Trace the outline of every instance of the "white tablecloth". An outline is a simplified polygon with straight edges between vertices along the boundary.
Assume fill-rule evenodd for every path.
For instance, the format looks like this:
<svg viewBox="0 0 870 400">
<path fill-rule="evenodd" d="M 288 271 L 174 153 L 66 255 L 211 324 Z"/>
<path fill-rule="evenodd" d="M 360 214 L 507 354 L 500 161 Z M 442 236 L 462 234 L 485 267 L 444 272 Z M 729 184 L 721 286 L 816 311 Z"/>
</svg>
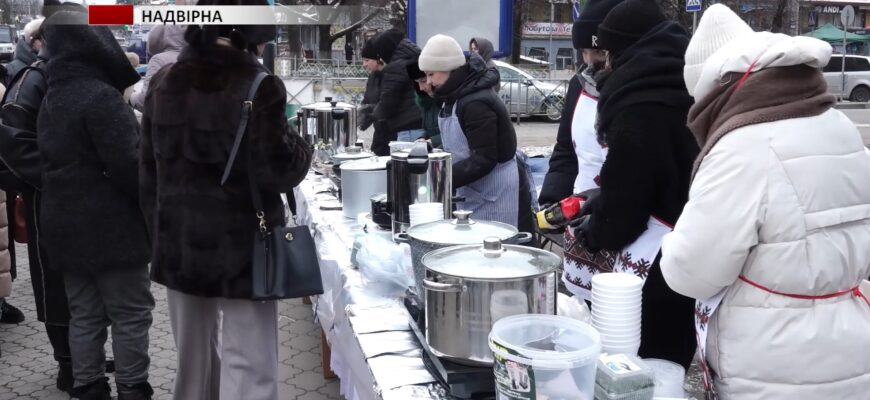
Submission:
<svg viewBox="0 0 870 400">
<path fill-rule="evenodd" d="M 360 272 L 351 267 L 350 256 L 355 235 L 362 233 L 362 227 L 356 221 L 344 218 L 340 210 L 329 210 L 330 206 L 338 205 L 338 201 L 328 192 L 328 180 L 312 174 L 295 190 L 297 209 L 297 222 L 314 228 L 324 286 L 324 294 L 314 300 L 315 316 L 325 333 L 331 348 L 331 368 L 341 381 L 341 393 L 349 400 L 391 400 L 436 399 L 447 398 L 423 365 L 420 347 L 409 330 L 407 314 L 399 298 L 386 298 L 366 289 Z"/>
</svg>

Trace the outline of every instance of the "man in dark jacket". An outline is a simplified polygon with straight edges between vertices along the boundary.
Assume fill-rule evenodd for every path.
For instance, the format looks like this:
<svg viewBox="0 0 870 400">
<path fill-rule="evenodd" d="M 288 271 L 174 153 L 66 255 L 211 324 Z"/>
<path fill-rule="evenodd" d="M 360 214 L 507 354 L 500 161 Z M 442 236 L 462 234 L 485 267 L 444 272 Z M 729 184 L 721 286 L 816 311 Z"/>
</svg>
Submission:
<svg viewBox="0 0 870 400">
<path fill-rule="evenodd" d="M 375 123 L 381 125 L 372 141 L 372 151 L 379 156 L 389 155 L 389 142 L 397 140 L 402 141 L 413 141 L 423 136 L 421 114 L 414 102 L 414 92 L 413 84 L 407 73 L 406 65 L 420 55 L 420 49 L 414 43 L 404 37 L 400 31 L 392 29 L 387 31 L 380 33 L 374 43 L 374 47 L 380 59 L 385 65 L 383 69 L 383 77 L 381 81 L 380 98 L 374 112 Z"/>
<path fill-rule="evenodd" d="M 72 394 L 82 400 L 109 399 L 111 390 L 105 375 L 105 346 L 108 325 L 112 327 L 113 349 L 117 365 L 115 376 L 119 400 L 149 400 L 153 392 L 148 382 L 148 331 L 151 325 L 154 300 L 151 294 L 148 267 L 150 258 L 149 243 L 138 195 L 138 125 L 133 110 L 123 101 L 122 92 L 140 79 L 108 28 L 86 26 L 87 16 L 84 12 L 60 11 L 50 17 L 45 30 L 46 45 L 52 56 L 47 67 L 49 87 L 37 120 L 38 144 L 43 163 L 40 233 L 48 264 L 63 272 L 71 316 L 69 340 L 72 356 L 75 382 Z"/>
<path fill-rule="evenodd" d="M 644 358 L 663 358 L 680 364 L 688 369 L 695 354 L 694 301 L 672 291 L 664 281 L 659 265 L 662 232 L 675 224 L 687 201 L 691 170 L 698 151 L 697 144 L 686 125 L 688 111 L 692 103 L 683 79 L 684 55 L 690 38 L 683 27 L 666 19 L 656 3 L 646 0 L 628 0 L 613 8 L 598 28 L 598 45 L 609 52 L 610 73 L 600 84 L 598 139 L 607 144 L 609 150 L 601 171 L 601 194 L 584 205 L 583 212 L 592 214 L 576 231 L 591 251 L 602 249 L 624 253 L 619 256 L 631 259 L 618 261 L 644 280 L 640 356 Z M 637 241 L 654 250 L 641 259 L 638 254 L 626 254 L 623 250 Z"/>
<path fill-rule="evenodd" d="M 359 122 L 359 130 L 365 130 L 374 124 L 374 109 L 380 99 L 380 88 L 383 75 L 382 70 L 384 66 L 380 60 L 374 47 L 374 41 L 378 35 L 366 41 L 361 51 L 362 63 L 365 70 L 369 72 L 369 76 L 366 82 L 366 87 L 361 105 L 358 110 Z M 379 126 L 375 126 L 376 131 Z M 375 136 L 379 136 L 376 132 Z"/>
</svg>

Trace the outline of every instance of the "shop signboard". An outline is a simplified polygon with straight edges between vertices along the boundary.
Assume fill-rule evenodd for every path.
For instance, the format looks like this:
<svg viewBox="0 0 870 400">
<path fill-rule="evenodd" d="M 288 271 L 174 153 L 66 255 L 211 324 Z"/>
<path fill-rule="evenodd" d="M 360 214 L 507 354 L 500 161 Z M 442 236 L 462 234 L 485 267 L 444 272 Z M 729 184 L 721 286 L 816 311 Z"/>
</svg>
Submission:
<svg viewBox="0 0 870 400">
<path fill-rule="evenodd" d="M 572 30 L 573 24 L 569 23 L 532 22 L 527 22 L 523 24 L 522 35 L 525 37 L 549 37 L 550 33 L 554 37 L 565 37 L 570 38 L 572 34 Z"/>
</svg>

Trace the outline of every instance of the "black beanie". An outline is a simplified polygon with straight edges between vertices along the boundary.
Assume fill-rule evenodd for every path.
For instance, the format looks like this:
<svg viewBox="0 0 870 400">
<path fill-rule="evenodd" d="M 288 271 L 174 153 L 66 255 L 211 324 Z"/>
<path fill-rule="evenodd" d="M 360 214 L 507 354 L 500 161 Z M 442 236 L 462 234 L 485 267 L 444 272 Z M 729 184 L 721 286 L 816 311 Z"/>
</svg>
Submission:
<svg viewBox="0 0 870 400">
<path fill-rule="evenodd" d="M 599 48 L 597 37 L 598 27 L 613 8 L 625 0 L 589 0 L 586 4 L 579 16 L 578 20 L 573 23 L 572 31 L 573 47 L 578 50 L 583 49 L 595 49 Z"/>
<path fill-rule="evenodd" d="M 657 25 L 667 20 L 659 7 L 654 0 L 626 0 L 613 8 L 598 28 L 598 47 L 618 54 L 630 47 Z"/>
<path fill-rule="evenodd" d="M 389 63 L 394 53 L 400 42 L 404 39 L 404 35 L 401 31 L 394 29 L 390 29 L 379 34 L 377 38 L 374 41 L 374 47 L 377 53 L 378 57 L 386 63 Z"/>
<path fill-rule="evenodd" d="M 425 73 L 419 69 L 419 64 L 417 58 L 413 61 L 408 63 L 406 67 L 407 72 L 409 77 L 413 81 L 426 77 Z"/>
<path fill-rule="evenodd" d="M 361 50 L 361 57 L 369 59 L 376 60 L 379 58 L 376 49 L 375 51 L 374 43 L 377 38 L 380 35 L 376 35 L 371 38 L 365 42 Z"/>
</svg>

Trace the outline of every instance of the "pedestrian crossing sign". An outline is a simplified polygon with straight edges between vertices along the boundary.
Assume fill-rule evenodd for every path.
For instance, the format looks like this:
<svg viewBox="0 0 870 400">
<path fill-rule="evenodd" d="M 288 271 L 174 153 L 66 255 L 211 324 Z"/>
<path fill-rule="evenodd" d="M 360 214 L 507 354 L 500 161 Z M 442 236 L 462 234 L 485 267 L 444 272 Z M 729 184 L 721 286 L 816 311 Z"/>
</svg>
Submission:
<svg viewBox="0 0 870 400">
<path fill-rule="evenodd" d="M 702 7 L 702 0 L 686 0 L 686 11 L 689 12 L 697 12 L 701 11 Z"/>
</svg>

